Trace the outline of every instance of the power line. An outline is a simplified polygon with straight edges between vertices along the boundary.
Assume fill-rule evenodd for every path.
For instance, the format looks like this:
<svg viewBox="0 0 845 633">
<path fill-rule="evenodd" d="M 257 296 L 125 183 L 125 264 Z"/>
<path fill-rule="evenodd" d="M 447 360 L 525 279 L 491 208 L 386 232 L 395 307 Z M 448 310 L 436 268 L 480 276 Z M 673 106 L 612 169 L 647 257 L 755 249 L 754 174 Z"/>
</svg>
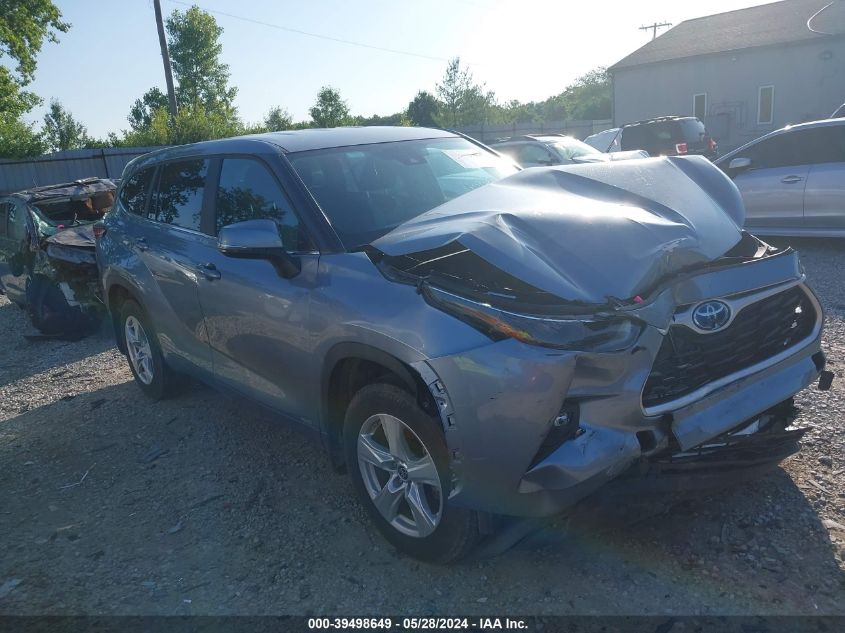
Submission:
<svg viewBox="0 0 845 633">
<path fill-rule="evenodd" d="M 301 35 L 363 48 L 435 61 L 442 62 L 449 62 L 450 60 L 445 58 L 373 45 L 363 43 L 301 30 L 246 17 L 241 16 L 218 10 L 204 9 L 202 10 L 212 14 L 219 15 L 238 20 L 284 31 Z M 196 4 L 195 2 L 188 2 L 181 0 L 165 0 L 171 3 L 186 6 L 192 6 Z"/>
</svg>

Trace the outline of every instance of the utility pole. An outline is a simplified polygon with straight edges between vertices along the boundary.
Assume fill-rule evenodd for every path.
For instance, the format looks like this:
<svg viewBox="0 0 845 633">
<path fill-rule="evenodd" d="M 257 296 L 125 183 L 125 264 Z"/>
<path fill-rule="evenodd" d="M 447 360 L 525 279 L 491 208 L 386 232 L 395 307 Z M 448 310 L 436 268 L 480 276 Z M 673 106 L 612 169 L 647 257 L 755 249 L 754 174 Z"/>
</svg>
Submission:
<svg viewBox="0 0 845 633">
<path fill-rule="evenodd" d="M 657 33 L 657 29 L 663 27 L 671 27 L 672 23 L 665 22 L 663 23 L 658 23 L 656 22 L 651 25 L 646 25 L 639 27 L 639 30 L 647 31 L 652 29 L 653 35 L 652 40 L 656 39 Z"/>
<path fill-rule="evenodd" d="M 154 7 L 158 34 L 165 74 L 169 104 L 170 115 L 174 117 L 177 115 L 177 105 L 171 69 L 171 65 L 161 12 L 160 0 L 154 0 Z"/>
</svg>

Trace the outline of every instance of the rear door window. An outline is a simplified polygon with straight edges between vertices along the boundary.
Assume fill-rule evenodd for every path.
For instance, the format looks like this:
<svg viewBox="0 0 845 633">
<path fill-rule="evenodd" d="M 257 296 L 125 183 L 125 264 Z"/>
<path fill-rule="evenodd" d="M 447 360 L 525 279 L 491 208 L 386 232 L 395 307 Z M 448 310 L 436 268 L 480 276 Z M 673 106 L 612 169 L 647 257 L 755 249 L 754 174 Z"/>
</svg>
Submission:
<svg viewBox="0 0 845 633">
<path fill-rule="evenodd" d="M 193 159 L 165 163 L 161 166 L 155 203 L 150 210 L 149 217 L 155 221 L 196 231 L 200 231 L 205 190 L 209 164 L 209 160 Z"/>
<path fill-rule="evenodd" d="M 144 215 L 146 211 L 147 202 L 155 169 L 152 167 L 143 169 L 128 178 L 121 188 L 119 196 L 119 200 L 125 210 L 136 215 Z"/>
<path fill-rule="evenodd" d="M 624 128 L 622 131 L 622 151 L 641 149 L 651 150 L 655 145 L 653 137 L 650 133 L 651 128 L 645 124 L 642 124 Z"/>
<path fill-rule="evenodd" d="M 290 251 L 312 250 L 313 246 L 306 236 L 297 216 L 275 177 L 264 164 L 255 159 L 237 158 L 227 158 L 223 160 L 215 204 L 216 216 L 215 222 L 217 233 L 225 226 L 246 220 L 269 219 L 276 222 L 285 248 Z"/>
</svg>

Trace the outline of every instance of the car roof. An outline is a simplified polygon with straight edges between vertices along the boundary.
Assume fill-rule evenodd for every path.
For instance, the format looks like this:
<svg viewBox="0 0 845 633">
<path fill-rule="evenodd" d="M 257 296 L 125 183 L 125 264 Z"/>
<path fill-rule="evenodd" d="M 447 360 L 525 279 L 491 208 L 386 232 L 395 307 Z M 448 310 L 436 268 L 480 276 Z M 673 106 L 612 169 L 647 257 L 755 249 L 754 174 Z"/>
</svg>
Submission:
<svg viewBox="0 0 845 633">
<path fill-rule="evenodd" d="M 447 137 L 458 137 L 456 133 L 441 129 L 393 126 L 364 126 L 358 127 L 316 128 L 272 132 L 219 139 L 159 150 L 152 153 L 156 155 L 175 153 L 207 154 L 236 151 L 259 145 L 273 145 L 284 152 L 296 152 L 367 144 Z"/>
<path fill-rule="evenodd" d="M 287 153 L 369 144 L 438 138 L 459 138 L 459 134 L 447 130 L 431 128 L 395 126 L 362 126 L 358 127 L 314 128 L 247 135 L 206 141 L 190 144 L 164 148 L 145 154 L 134 159 L 127 165 L 125 173 L 144 166 L 175 158 L 222 154 L 263 154 L 280 151 Z"/>
<path fill-rule="evenodd" d="M 69 198 L 74 199 L 84 199 L 98 193 L 116 190 L 116 185 L 112 179 L 95 177 L 91 177 L 73 181 L 42 186 L 7 194 L 2 197 L 13 197 L 29 202 L 38 202 L 51 199 Z"/>
</svg>

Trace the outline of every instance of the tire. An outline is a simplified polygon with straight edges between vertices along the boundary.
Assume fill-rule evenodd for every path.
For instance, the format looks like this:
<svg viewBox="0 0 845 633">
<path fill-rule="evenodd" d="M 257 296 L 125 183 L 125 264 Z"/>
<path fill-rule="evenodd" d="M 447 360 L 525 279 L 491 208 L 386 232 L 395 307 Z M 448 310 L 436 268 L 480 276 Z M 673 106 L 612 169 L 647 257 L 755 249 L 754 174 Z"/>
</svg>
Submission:
<svg viewBox="0 0 845 633">
<path fill-rule="evenodd" d="M 450 505 L 447 498 L 450 485 L 447 449 L 439 421 L 421 409 L 413 396 L 401 388 L 387 384 L 373 384 L 363 388 L 355 394 L 346 412 L 344 423 L 344 446 L 347 468 L 357 495 L 371 518 L 387 541 L 403 553 L 427 562 L 448 563 L 466 556 L 477 543 L 479 534 L 477 514 L 470 510 Z M 381 499 L 380 510 L 375 498 Z"/>
<path fill-rule="evenodd" d="M 130 299 L 125 301 L 121 309 L 119 332 L 125 346 L 128 363 L 136 383 L 147 397 L 155 401 L 174 395 L 181 383 L 178 376 L 166 364 L 157 337 L 148 317 L 139 304 Z M 129 339 L 135 339 L 134 345 Z"/>
</svg>

